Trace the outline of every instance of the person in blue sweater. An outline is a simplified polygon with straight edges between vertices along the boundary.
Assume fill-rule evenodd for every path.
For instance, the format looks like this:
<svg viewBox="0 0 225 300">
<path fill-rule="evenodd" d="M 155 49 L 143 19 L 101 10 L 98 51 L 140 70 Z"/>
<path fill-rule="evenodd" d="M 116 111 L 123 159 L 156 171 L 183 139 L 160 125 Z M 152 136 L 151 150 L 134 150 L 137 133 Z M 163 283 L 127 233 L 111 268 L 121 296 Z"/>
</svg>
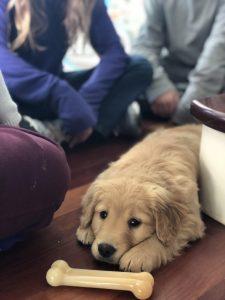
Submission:
<svg viewBox="0 0 225 300">
<path fill-rule="evenodd" d="M 79 143 L 88 139 L 93 131 L 107 138 L 111 133 L 116 131 L 123 122 L 128 120 L 127 124 L 131 126 L 131 134 L 136 134 L 139 130 L 136 122 L 129 118 L 129 107 L 151 82 L 152 74 L 151 65 L 142 57 L 129 57 L 125 52 L 118 36 L 109 17 L 103 0 L 1 0 L 0 5 L 0 67 L 10 93 L 23 115 L 30 116 L 25 120 L 30 122 L 36 130 L 56 140 L 62 141 L 69 138 L 69 142 L 73 144 Z M 99 64 L 92 70 L 69 73 L 64 73 L 62 67 L 62 60 L 68 48 L 76 39 L 80 32 L 84 33 L 99 56 L 100 60 Z M 41 126 L 47 130 L 40 130 Z"/>
</svg>

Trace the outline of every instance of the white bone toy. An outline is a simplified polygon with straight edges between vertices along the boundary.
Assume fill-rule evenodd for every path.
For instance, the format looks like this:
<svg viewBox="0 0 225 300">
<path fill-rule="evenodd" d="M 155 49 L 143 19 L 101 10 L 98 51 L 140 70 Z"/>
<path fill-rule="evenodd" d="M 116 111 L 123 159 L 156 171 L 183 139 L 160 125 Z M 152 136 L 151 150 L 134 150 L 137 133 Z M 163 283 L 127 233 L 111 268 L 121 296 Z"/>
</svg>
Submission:
<svg viewBox="0 0 225 300">
<path fill-rule="evenodd" d="M 124 272 L 102 271 L 91 270 L 75 269 L 70 267 L 64 260 L 58 260 L 53 263 L 51 267 L 48 271 L 46 275 L 46 279 L 48 283 L 52 286 L 69 286 L 91 288 L 97 288 L 117 290 L 131 291 L 138 299 L 148 299 L 151 295 L 153 290 L 154 280 L 151 274 L 146 272 L 136 273 Z"/>
</svg>

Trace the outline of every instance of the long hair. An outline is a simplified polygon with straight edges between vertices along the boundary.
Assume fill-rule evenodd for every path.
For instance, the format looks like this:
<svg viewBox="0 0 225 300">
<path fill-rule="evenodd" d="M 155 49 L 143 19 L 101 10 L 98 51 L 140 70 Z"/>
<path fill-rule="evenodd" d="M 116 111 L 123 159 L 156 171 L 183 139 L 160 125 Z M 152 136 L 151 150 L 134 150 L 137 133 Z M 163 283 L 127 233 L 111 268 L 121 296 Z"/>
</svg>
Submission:
<svg viewBox="0 0 225 300">
<path fill-rule="evenodd" d="M 45 0 L 39 0 L 37 5 L 37 0 L 10 0 L 9 2 L 8 9 L 10 10 L 14 9 L 14 14 L 15 24 L 17 31 L 17 36 L 13 42 L 11 46 L 12 50 L 15 50 L 19 48 L 27 41 L 32 49 L 41 49 L 41 47 L 37 44 L 35 40 L 36 36 L 46 29 L 47 25 L 47 18 L 45 11 Z M 64 24 L 67 31 L 69 43 L 72 44 L 76 39 L 79 32 L 83 32 L 87 38 L 88 36 L 91 19 L 91 14 L 96 0 L 67 0 L 67 4 L 65 13 Z M 43 24 L 46 24 L 44 27 Z"/>
</svg>

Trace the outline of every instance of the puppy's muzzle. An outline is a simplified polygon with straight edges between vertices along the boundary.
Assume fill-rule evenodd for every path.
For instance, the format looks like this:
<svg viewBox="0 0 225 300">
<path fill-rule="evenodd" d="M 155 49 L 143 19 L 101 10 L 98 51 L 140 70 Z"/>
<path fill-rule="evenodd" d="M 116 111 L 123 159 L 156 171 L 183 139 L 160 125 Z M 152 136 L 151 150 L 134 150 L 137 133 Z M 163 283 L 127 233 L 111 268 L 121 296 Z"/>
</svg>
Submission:
<svg viewBox="0 0 225 300">
<path fill-rule="evenodd" d="M 116 248 L 115 248 L 111 245 L 106 243 L 102 243 L 98 245 L 98 251 L 100 255 L 104 258 L 109 258 L 116 252 Z"/>
</svg>

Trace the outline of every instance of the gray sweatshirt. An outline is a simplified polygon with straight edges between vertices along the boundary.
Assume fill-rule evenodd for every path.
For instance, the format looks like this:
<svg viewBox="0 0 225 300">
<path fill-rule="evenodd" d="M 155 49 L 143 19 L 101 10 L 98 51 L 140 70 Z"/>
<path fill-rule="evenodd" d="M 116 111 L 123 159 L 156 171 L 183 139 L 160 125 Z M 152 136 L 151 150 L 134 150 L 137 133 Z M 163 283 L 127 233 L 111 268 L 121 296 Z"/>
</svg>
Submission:
<svg viewBox="0 0 225 300">
<path fill-rule="evenodd" d="M 0 70 L 0 124 L 8 125 L 13 126 L 18 126 L 20 121 L 21 121 L 21 117 L 18 111 L 17 106 L 13 101 L 9 93 L 7 88 L 2 74 Z"/>
<path fill-rule="evenodd" d="M 142 27 L 138 38 L 134 46 L 134 53 L 142 55 L 148 58 L 153 67 L 154 73 L 153 82 L 147 92 L 149 102 L 154 101 L 156 97 L 169 90 L 174 89 L 177 84 L 184 83 L 186 78 L 188 83 L 182 96 L 176 112 L 173 119 L 178 123 L 183 123 L 192 121 L 189 111 L 192 100 L 216 94 L 222 91 L 225 86 L 225 0 L 145 0 L 145 5 L 147 17 L 145 23 Z"/>
</svg>

